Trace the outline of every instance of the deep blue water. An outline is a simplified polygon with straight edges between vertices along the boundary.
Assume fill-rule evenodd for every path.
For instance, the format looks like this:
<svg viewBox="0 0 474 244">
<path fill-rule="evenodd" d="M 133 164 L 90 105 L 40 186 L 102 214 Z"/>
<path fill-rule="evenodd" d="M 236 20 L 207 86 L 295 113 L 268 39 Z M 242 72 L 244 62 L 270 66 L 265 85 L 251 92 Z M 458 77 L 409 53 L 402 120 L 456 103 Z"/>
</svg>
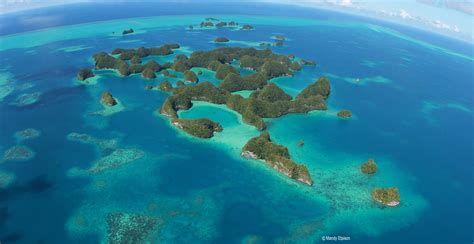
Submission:
<svg viewBox="0 0 474 244">
<path fill-rule="evenodd" d="M 144 16 L 186 14 L 242 14 L 310 18 L 335 21 L 369 21 L 373 24 L 386 26 L 407 35 L 468 56 L 471 60 L 428 49 L 422 46 L 391 36 L 362 29 L 341 29 L 321 26 L 312 28 L 257 25 L 257 31 L 245 32 L 222 30 L 207 30 L 195 35 L 186 32 L 182 25 L 165 30 L 152 30 L 126 38 L 139 39 L 142 43 L 120 43 L 121 39 L 87 38 L 55 42 L 31 48 L 0 51 L 2 72 L 11 72 L 17 85 L 30 83 L 34 86 L 25 90 L 18 89 L 0 101 L 0 152 L 16 144 L 13 133 L 29 127 L 40 129 L 42 136 L 22 143 L 37 153 L 33 159 L 25 162 L 0 162 L 0 170 L 14 173 L 16 177 L 11 185 L 0 191 L 0 242 L 5 243 L 32 243 L 99 242 L 103 237 L 103 229 L 94 225 L 107 212 L 152 213 L 163 217 L 165 222 L 160 239 L 165 242 L 194 242 L 237 243 L 254 235 L 267 242 L 274 242 L 294 235 L 296 226 L 324 219 L 329 207 L 318 196 L 318 179 L 311 190 L 284 180 L 273 172 L 238 159 L 222 146 L 184 137 L 170 127 L 167 120 L 153 114 L 168 95 L 160 92 L 144 90 L 144 85 L 151 83 L 136 76 L 125 78 L 105 74 L 96 86 L 79 86 L 73 81 L 78 68 L 92 65 L 87 61 L 93 53 L 120 47 L 152 46 L 170 42 L 177 42 L 194 50 L 207 50 L 217 47 L 208 41 L 221 34 L 236 40 L 256 42 L 269 39 L 274 33 L 282 33 L 291 40 L 283 47 L 275 47 L 273 51 L 318 60 L 318 67 L 307 67 L 293 79 L 284 79 L 276 82 L 288 88 L 300 90 L 320 75 L 332 74 L 332 91 L 329 107 L 352 109 L 357 119 L 346 121 L 311 115 L 290 115 L 270 122 L 269 131 L 277 142 L 288 143 L 292 156 L 303 162 L 313 157 L 327 161 L 307 162 L 311 172 L 324 172 L 325 167 L 345 167 L 351 163 L 333 161 L 342 157 L 348 162 L 358 158 L 375 157 L 388 158 L 395 166 L 391 177 L 408 176 L 394 180 L 403 190 L 412 193 L 427 202 L 424 208 L 401 213 L 385 211 L 383 216 L 411 219 L 408 224 L 388 223 L 394 228 L 382 229 L 383 222 L 367 226 L 375 235 L 357 229 L 358 220 L 330 227 L 317 227 L 300 243 L 319 239 L 321 235 L 350 235 L 354 243 L 470 243 L 473 239 L 473 118 L 474 114 L 472 45 L 416 30 L 377 21 L 323 11 L 267 5 L 241 4 L 192 4 L 185 8 L 178 4 L 88 4 L 40 9 L 0 17 L 1 36 L 43 28 L 105 20 Z M 95 177 L 71 177 L 68 173 L 72 167 L 86 168 L 100 156 L 92 145 L 68 141 L 65 136 L 71 132 L 85 133 L 104 139 L 118 138 L 121 147 L 138 148 L 148 153 L 146 158 Z M 103 89 L 108 89 L 127 106 L 126 110 L 105 118 L 90 116 L 90 112 L 100 109 L 97 101 Z M 10 104 L 20 94 L 35 91 L 43 93 L 37 103 L 22 108 Z M 367 78 L 383 76 L 389 83 L 369 82 L 363 86 L 348 82 L 343 77 Z M 55 51 L 60 47 L 82 45 L 90 48 L 75 52 Z M 74 231 L 70 224 L 79 215 L 86 219 L 86 224 Z M 290 145 L 301 137 L 307 142 L 302 153 Z M 49 22 L 18 21 L 27 17 L 52 17 Z M 232 120 L 232 115 L 216 110 L 214 116 Z M 105 189 L 96 190 L 97 182 L 105 182 Z M 158 210 L 150 210 L 149 203 L 158 204 Z M 381 168 L 392 169 L 381 160 Z M 433 110 L 425 110 L 430 104 L 438 107 Z"/>
</svg>

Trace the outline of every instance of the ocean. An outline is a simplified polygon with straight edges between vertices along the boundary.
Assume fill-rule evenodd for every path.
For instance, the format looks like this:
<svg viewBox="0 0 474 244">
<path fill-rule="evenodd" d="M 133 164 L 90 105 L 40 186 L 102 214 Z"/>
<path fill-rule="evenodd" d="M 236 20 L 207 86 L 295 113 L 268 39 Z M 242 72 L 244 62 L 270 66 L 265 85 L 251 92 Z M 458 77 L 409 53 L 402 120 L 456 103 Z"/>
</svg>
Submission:
<svg viewBox="0 0 474 244">
<path fill-rule="evenodd" d="M 151 238 L 163 243 L 323 243 L 327 237 L 349 237 L 352 243 L 470 243 L 473 239 L 473 115 L 473 45 L 407 27 L 328 11 L 268 4 L 230 4 L 125 3 L 121 4 L 79 4 L 33 10 L 0 16 L 0 152 L 7 152 L 11 148 L 27 148 L 23 160 L 0 160 L 0 243 L 88 243 L 107 242 L 107 218 L 111 213 L 136 214 L 153 217 L 157 223 Z M 116 47 L 127 48 L 158 46 L 167 43 L 178 43 L 182 46 L 171 56 L 158 59 L 160 63 L 171 60 L 177 55 L 226 46 L 258 47 L 259 42 L 273 42 L 273 35 L 284 35 L 287 39 L 282 47 L 270 47 L 274 52 L 317 61 L 318 66 L 306 66 L 293 76 L 270 80 L 293 96 L 324 74 L 331 80 L 331 90 L 327 111 L 315 111 L 308 114 L 293 114 L 266 120 L 273 141 L 288 147 L 292 159 L 307 166 L 314 180 L 312 188 L 288 179 L 261 162 L 242 158 L 239 153 L 247 140 L 260 134 L 255 128 L 242 122 L 240 115 L 222 106 L 197 101 L 189 111 L 179 111 L 182 118 L 209 118 L 220 123 L 225 130 L 210 139 L 197 139 L 183 133 L 156 112 L 169 94 L 156 90 L 145 90 L 147 84 L 155 86 L 165 79 L 145 80 L 136 75 L 121 77 L 112 71 L 96 71 L 95 84 L 83 85 L 75 79 L 81 67 L 93 67 L 92 54 L 103 51 L 110 52 Z M 253 31 L 236 31 L 229 28 L 186 31 L 189 24 L 197 25 L 208 16 L 255 26 Z M 374 187 L 399 187 L 402 203 L 396 208 L 382 208 L 372 201 L 370 193 Z M 110 90 L 123 106 L 123 110 L 93 114 L 103 109 L 99 101 L 104 90 Z M 102 160 L 123 161 L 125 165 L 96 174 L 86 174 L 85 169 Z M 370 158 L 376 159 L 379 171 L 373 177 L 360 174 L 359 166 Z M 17 132 L 32 127 L 40 133 L 34 138 L 19 138 Z M 349 109 L 354 113 L 352 119 L 342 120 L 335 115 L 341 109 Z M 213 72 L 207 71 L 199 79 L 218 84 Z M 85 142 L 72 139 L 72 133 L 88 134 L 92 139 Z M 228 37 L 232 42 L 217 45 L 211 41 L 218 36 Z M 134 35 L 121 36 L 121 30 L 134 28 Z M 139 159 L 126 161 L 132 153 L 144 154 Z M 124 153 L 112 158 L 117 150 Z M 304 139 L 305 146 L 297 146 Z M 174 85 L 178 79 L 169 79 Z"/>
</svg>

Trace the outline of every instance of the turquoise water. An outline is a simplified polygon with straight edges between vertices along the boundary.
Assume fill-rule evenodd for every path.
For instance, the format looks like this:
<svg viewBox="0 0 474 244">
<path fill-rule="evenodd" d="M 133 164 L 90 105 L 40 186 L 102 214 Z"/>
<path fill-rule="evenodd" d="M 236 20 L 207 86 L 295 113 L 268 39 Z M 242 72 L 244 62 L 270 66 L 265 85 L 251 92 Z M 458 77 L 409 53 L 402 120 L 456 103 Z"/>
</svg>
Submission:
<svg viewBox="0 0 474 244">
<path fill-rule="evenodd" d="M 5 153 L 17 148 L 16 160 L 5 156 L 0 163 L 0 241 L 24 243 L 107 242 L 107 216 L 111 213 L 139 214 L 154 217 L 158 224 L 151 238 L 167 243 L 319 242 L 323 236 L 349 236 L 355 243 L 463 243 L 472 241 L 472 181 L 473 144 L 471 132 L 473 128 L 473 54 L 465 47 L 453 49 L 449 41 L 439 37 L 376 23 L 314 10 L 311 18 L 299 19 L 293 16 L 245 15 L 246 4 L 227 14 L 215 14 L 222 6 L 195 6 L 217 18 L 252 24 L 257 28 L 252 31 L 234 31 L 228 28 L 221 29 L 186 31 L 187 25 L 200 23 L 207 15 L 188 15 L 186 11 L 176 10 L 169 16 L 121 19 L 116 16 L 108 21 L 63 25 L 0 37 L 0 152 Z M 209 50 L 219 46 L 237 46 L 248 47 L 261 42 L 272 42 L 274 34 L 283 34 L 287 39 L 283 47 L 272 47 L 274 52 L 317 60 L 318 66 L 306 66 L 292 78 L 285 77 L 271 80 L 293 96 L 322 75 L 330 77 L 332 88 L 327 111 L 318 111 L 307 114 L 293 114 L 266 121 L 273 141 L 287 146 L 293 159 L 307 166 L 315 183 L 311 188 L 286 178 L 260 162 L 241 158 L 240 151 L 247 140 L 260 134 L 255 128 L 242 122 L 240 115 L 222 106 L 196 101 L 192 109 L 179 112 L 182 118 L 208 118 L 220 122 L 225 130 L 209 140 L 192 138 L 170 125 L 169 120 L 155 112 L 169 94 L 144 88 L 149 84 L 155 86 L 165 78 L 142 80 L 138 74 L 124 78 L 111 71 L 100 71 L 88 85 L 75 80 L 76 71 L 85 66 L 92 67 L 90 56 L 95 52 L 176 42 L 182 46 L 175 54 L 189 54 L 195 50 Z M 400 188 L 402 204 L 396 208 L 379 208 L 370 199 L 371 188 L 393 186 Z M 117 110 L 106 109 L 99 102 L 103 90 L 109 90 L 121 102 Z M 380 171 L 372 178 L 361 174 L 358 167 L 369 158 L 375 158 Z M 335 113 L 341 109 L 351 109 L 354 116 L 349 120 L 339 120 Z M 218 84 L 212 71 L 203 70 L 200 80 Z M 101 164 L 112 162 L 119 165 L 96 173 L 90 173 Z M 30 128 L 37 129 L 36 136 L 20 137 L 18 132 Z M 217 36 L 225 36 L 234 41 L 217 45 L 211 41 Z M 137 32 L 129 37 L 112 34 L 133 27 Z M 71 139 L 71 133 L 90 135 L 86 141 Z M 171 57 L 147 57 L 164 63 Z M 77 11 L 72 5 L 65 13 Z M 241 91 L 241 96 L 249 96 L 249 91 Z M 302 148 L 297 145 L 300 140 L 306 141 Z M 58 14 L 54 8 L 47 14 Z M 168 79 L 174 84 L 178 79 Z"/>
</svg>

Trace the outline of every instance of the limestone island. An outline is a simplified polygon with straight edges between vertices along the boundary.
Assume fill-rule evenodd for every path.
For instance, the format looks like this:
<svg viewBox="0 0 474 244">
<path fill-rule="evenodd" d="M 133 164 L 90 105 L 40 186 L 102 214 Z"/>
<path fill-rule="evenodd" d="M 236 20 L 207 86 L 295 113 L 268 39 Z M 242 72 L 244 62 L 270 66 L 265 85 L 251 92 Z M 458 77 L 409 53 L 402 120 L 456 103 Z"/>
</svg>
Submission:
<svg viewBox="0 0 474 244">
<path fill-rule="evenodd" d="M 221 48 L 210 51 L 194 52 L 189 59 L 185 60 L 184 65 L 189 69 L 193 67 L 205 67 L 216 71 L 216 78 L 222 80 L 218 87 L 207 81 L 194 86 L 183 86 L 172 89 L 173 95 L 167 98 L 160 109 L 160 113 L 173 118 L 177 118 L 177 111 L 190 109 L 193 101 L 204 101 L 216 104 L 223 104 L 242 115 L 244 122 L 255 126 L 260 130 L 267 128 L 263 118 L 275 118 L 290 113 L 306 113 L 310 111 L 327 109 L 325 99 L 329 96 L 330 90 L 329 80 L 324 76 L 307 87 L 294 99 L 275 84 L 267 84 L 268 79 L 283 76 L 291 76 L 294 71 L 290 68 L 291 62 L 286 56 L 274 54 L 269 50 L 258 50 L 251 48 Z M 257 71 L 257 73 L 245 76 L 241 76 L 238 70 L 228 63 L 221 63 L 220 59 L 229 62 L 234 59 L 241 60 L 240 66 Z M 232 92 L 243 90 L 256 90 L 249 98 L 245 98 Z"/>
<path fill-rule="evenodd" d="M 275 39 L 279 41 L 284 41 L 287 39 L 282 35 L 275 35 L 274 38 Z"/>
<path fill-rule="evenodd" d="M 117 103 L 116 99 L 115 99 L 109 91 L 104 91 L 102 95 L 101 101 L 104 105 L 111 106 L 115 106 Z"/>
<path fill-rule="evenodd" d="M 209 21 L 206 22 L 202 22 L 200 23 L 200 27 L 213 27 L 214 25 L 215 24 Z"/>
<path fill-rule="evenodd" d="M 184 70 L 184 77 L 185 81 L 191 82 L 193 83 L 197 83 L 199 80 L 197 76 L 194 72 L 190 70 L 186 70 L 185 72 Z"/>
<path fill-rule="evenodd" d="M 122 31 L 122 35 L 126 35 L 129 34 L 134 33 L 134 31 L 131 27 L 130 29 L 124 30 Z"/>
<path fill-rule="evenodd" d="M 377 166 L 374 160 L 373 159 L 369 159 L 367 162 L 361 165 L 361 169 L 362 173 L 371 175 L 376 173 L 377 169 Z"/>
<path fill-rule="evenodd" d="M 350 118 L 352 116 L 352 112 L 349 110 L 342 110 L 338 112 L 337 115 L 338 117 L 343 118 Z"/>
<path fill-rule="evenodd" d="M 83 81 L 87 79 L 87 78 L 91 78 L 95 76 L 94 75 L 92 71 L 90 70 L 92 69 L 87 68 L 83 68 L 78 72 L 77 77 L 77 79 L 81 81 Z"/>
<path fill-rule="evenodd" d="M 227 26 L 227 23 L 225 22 L 220 22 L 215 25 L 217 27 L 223 27 Z"/>
<path fill-rule="evenodd" d="M 255 28 L 253 26 L 249 24 L 246 24 L 242 26 L 241 29 L 242 30 L 252 30 Z"/>
<path fill-rule="evenodd" d="M 218 37 L 214 39 L 214 42 L 218 43 L 222 43 L 229 42 L 229 39 L 225 37 Z"/>
<path fill-rule="evenodd" d="M 158 90 L 163 91 L 169 92 L 173 90 L 172 84 L 167 80 L 165 80 L 161 82 L 157 87 Z"/>
<path fill-rule="evenodd" d="M 267 82 L 271 79 L 286 76 L 290 77 L 300 70 L 302 66 L 285 55 L 273 53 L 270 49 L 260 50 L 253 48 L 228 47 L 205 51 L 196 51 L 187 56 L 183 54 L 176 55 L 173 61 L 162 64 L 152 60 L 143 65 L 139 64 L 131 65 L 126 62 L 135 56 L 144 57 L 150 55 L 168 55 L 172 53 L 174 48 L 178 48 L 179 44 L 166 44 L 156 48 L 121 49 L 117 48 L 112 52 L 115 56 L 103 52 L 94 55 L 96 69 L 114 69 L 124 76 L 134 73 L 142 73 L 147 70 L 160 73 L 164 76 L 171 76 L 170 71 L 176 73 L 183 73 L 185 81 L 197 83 L 197 77 L 192 68 L 207 69 L 215 72 L 215 78 L 221 82 L 216 86 L 208 81 L 188 85 L 180 79 L 174 88 L 167 80 L 160 83 L 157 88 L 170 93 L 159 109 L 159 113 L 169 117 L 172 124 L 190 135 L 201 138 L 210 138 L 217 132 L 223 131 L 220 124 L 206 118 L 196 119 L 189 119 L 179 118 L 178 111 L 190 109 L 193 105 L 192 101 L 203 101 L 220 105 L 224 105 L 240 114 L 244 122 L 253 126 L 260 130 L 266 130 L 265 118 L 276 118 L 291 113 L 307 113 L 311 111 L 327 109 L 325 101 L 330 95 L 330 83 L 328 78 L 323 76 L 310 84 L 294 97 L 288 94 L 276 84 Z M 289 177 L 311 185 L 312 181 L 305 166 L 295 163 L 291 160 L 285 147 L 272 143 L 267 132 L 260 137 L 254 138 L 249 142 L 244 151 L 244 155 L 264 160 L 273 167 Z M 232 93 L 243 90 L 253 90 L 250 96 L 245 98 L 240 95 Z M 241 75 L 239 68 L 251 70 L 256 72 L 248 75 Z M 111 94 L 107 95 L 109 101 L 113 98 Z M 261 146 L 263 151 L 252 146 Z"/>
<path fill-rule="evenodd" d="M 312 66 L 316 65 L 316 62 L 312 60 L 309 60 L 301 59 L 300 62 L 302 65 L 307 65 Z"/>
<path fill-rule="evenodd" d="M 310 186 L 313 184 L 311 177 L 308 170 L 304 165 L 295 163 L 294 161 L 290 159 L 290 156 L 287 148 L 281 145 L 276 144 L 271 141 L 270 136 L 268 132 L 263 132 L 260 136 L 253 138 L 247 142 L 243 149 L 241 154 L 243 157 L 255 159 L 263 160 L 273 168 L 288 177 L 304 183 Z"/>
<path fill-rule="evenodd" d="M 392 207 L 398 206 L 400 203 L 400 196 L 399 192 L 397 188 L 377 188 L 373 190 L 371 194 L 374 201 L 385 206 Z"/>
<path fill-rule="evenodd" d="M 181 119 L 177 118 L 172 120 L 172 124 L 178 128 L 193 136 L 201 138 L 211 138 L 215 132 L 220 132 L 223 130 L 220 124 L 212 121 L 206 118 L 196 119 Z"/>
</svg>

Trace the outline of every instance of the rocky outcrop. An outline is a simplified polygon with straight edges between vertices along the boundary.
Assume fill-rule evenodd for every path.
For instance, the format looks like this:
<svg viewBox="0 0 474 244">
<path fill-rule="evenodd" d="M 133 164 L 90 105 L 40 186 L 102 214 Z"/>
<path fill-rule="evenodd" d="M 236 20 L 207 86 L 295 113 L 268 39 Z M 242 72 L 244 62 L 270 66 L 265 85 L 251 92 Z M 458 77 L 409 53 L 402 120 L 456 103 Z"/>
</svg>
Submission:
<svg viewBox="0 0 474 244">
<path fill-rule="evenodd" d="M 369 159 L 367 162 L 361 165 L 361 169 L 362 173 L 367 174 L 371 174 L 369 175 L 375 174 L 377 170 L 377 166 L 374 160 L 373 159 Z"/>
<path fill-rule="evenodd" d="M 220 43 L 229 42 L 229 39 L 225 37 L 218 37 L 214 39 L 214 42 Z"/>
<path fill-rule="evenodd" d="M 349 110 L 344 110 L 346 109 L 339 111 L 337 114 L 338 117 L 343 118 L 350 118 L 352 116 L 352 112 Z"/>
<path fill-rule="evenodd" d="M 108 106 L 115 106 L 117 103 L 116 99 L 115 99 L 109 91 L 105 91 L 102 95 L 101 102 L 104 104 Z"/>
<path fill-rule="evenodd" d="M 295 163 L 294 161 L 290 159 L 290 156 L 287 148 L 281 145 L 276 144 L 271 141 L 270 136 L 268 132 L 263 132 L 260 136 L 250 139 L 246 144 L 242 150 L 241 156 L 248 158 L 263 160 L 265 162 L 271 167 L 281 173 L 292 179 L 294 179 L 310 186 L 313 184 L 311 177 L 308 170 L 304 165 Z"/>
<path fill-rule="evenodd" d="M 399 189 L 394 187 L 392 188 L 377 188 L 373 190 L 371 195 L 374 201 L 384 206 L 393 207 L 398 206 L 400 203 L 400 195 L 398 190 Z"/>
<path fill-rule="evenodd" d="M 123 30 L 122 34 L 125 35 L 129 34 L 134 33 L 134 31 L 131 27 L 130 29 L 124 30 Z"/>
<path fill-rule="evenodd" d="M 90 70 L 92 69 L 87 68 L 83 68 L 78 72 L 77 77 L 78 80 L 83 81 L 87 79 L 88 78 L 94 77 L 94 75 L 92 71 Z"/>
</svg>

